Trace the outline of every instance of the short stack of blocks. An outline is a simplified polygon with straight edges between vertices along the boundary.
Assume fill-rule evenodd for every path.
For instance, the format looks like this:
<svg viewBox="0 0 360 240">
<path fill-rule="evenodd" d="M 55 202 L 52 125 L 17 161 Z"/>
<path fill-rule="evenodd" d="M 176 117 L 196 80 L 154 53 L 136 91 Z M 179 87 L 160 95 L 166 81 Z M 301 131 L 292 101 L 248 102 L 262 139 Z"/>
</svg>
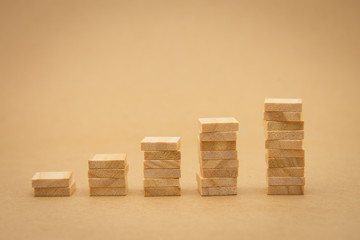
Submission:
<svg viewBox="0 0 360 240">
<path fill-rule="evenodd" d="M 265 145 L 266 151 L 266 161 L 268 166 L 267 171 L 267 184 L 268 182 L 267 194 L 272 195 L 303 195 L 305 182 L 304 173 L 305 159 L 303 146 L 304 132 L 304 123 L 301 118 L 302 108 L 302 99 L 265 99 L 264 108 L 264 127 L 266 139 Z"/>
<path fill-rule="evenodd" d="M 237 120 L 233 118 L 200 118 L 199 121 L 200 132 L 199 137 L 199 149 L 200 175 L 198 173 L 196 177 L 198 184 L 198 189 L 201 196 L 210 196 L 233 195 L 237 195 L 237 187 L 238 167 L 239 165 L 237 153 L 237 132 L 239 128 L 239 124 Z"/>
<path fill-rule="evenodd" d="M 75 182 L 72 177 L 72 172 L 64 171 L 66 172 L 38 172 L 33 176 L 32 181 L 32 186 L 34 189 L 34 197 L 48 197 L 67 196 L 71 196 L 74 191 L 76 187 Z"/>
</svg>

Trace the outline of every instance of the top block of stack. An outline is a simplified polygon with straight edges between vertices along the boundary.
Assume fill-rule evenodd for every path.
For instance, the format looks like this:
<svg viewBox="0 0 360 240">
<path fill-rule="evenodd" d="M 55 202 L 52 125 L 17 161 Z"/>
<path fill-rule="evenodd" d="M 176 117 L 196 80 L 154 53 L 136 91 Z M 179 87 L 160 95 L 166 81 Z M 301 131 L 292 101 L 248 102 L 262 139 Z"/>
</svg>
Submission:
<svg viewBox="0 0 360 240">
<path fill-rule="evenodd" d="M 229 117 L 227 118 L 199 118 L 199 126 L 200 130 L 202 133 L 221 132 L 234 132 L 238 131 L 239 127 L 239 122 L 234 118 Z M 224 137 L 230 137 L 231 139 L 231 136 L 223 136 Z M 210 141 L 205 139 L 204 139 L 206 141 Z M 217 137 L 221 137 L 221 136 L 217 136 Z"/>
<path fill-rule="evenodd" d="M 124 169 L 126 165 L 126 155 L 125 153 L 122 153 L 118 154 L 96 154 L 88 161 L 89 169 Z"/>
<path fill-rule="evenodd" d="M 145 137 L 141 142 L 141 150 L 144 151 L 178 151 L 180 148 L 180 137 Z"/>
</svg>

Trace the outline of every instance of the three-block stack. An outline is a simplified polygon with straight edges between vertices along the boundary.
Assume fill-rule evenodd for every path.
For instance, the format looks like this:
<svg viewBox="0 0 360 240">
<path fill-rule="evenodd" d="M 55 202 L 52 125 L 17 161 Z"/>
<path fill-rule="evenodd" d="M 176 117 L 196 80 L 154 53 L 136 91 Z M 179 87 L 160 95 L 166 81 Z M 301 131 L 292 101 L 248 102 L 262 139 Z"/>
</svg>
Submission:
<svg viewBox="0 0 360 240">
<path fill-rule="evenodd" d="M 34 189 L 34 197 L 46 197 L 67 196 L 71 196 L 75 190 L 76 186 L 72 176 L 72 172 L 66 171 L 64 172 L 38 172 L 33 176 L 32 181 L 32 186 Z"/>
<path fill-rule="evenodd" d="M 89 171 L 88 170 L 89 192 L 90 196 L 123 196 L 127 195 L 128 189 L 127 179 L 127 175 L 129 167 L 126 160 L 126 154 L 121 153 L 119 154 L 96 154 L 88 161 Z"/>
<path fill-rule="evenodd" d="M 265 145 L 266 151 L 266 161 L 268 166 L 267 171 L 267 184 L 268 182 L 267 194 L 272 195 L 303 195 L 305 182 L 304 173 L 305 159 L 303 146 L 304 132 L 304 123 L 301 118 L 302 106 L 302 99 L 265 99 L 264 108 L 264 127 L 266 139 Z"/>
<path fill-rule="evenodd" d="M 181 194 L 180 180 L 181 174 L 181 162 L 180 141 L 180 137 L 145 137 L 141 142 L 141 150 L 144 151 L 144 197 L 159 196 L 180 196 Z"/>
<path fill-rule="evenodd" d="M 237 153 L 237 132 L 239 128 L 239 122 L 234 118 L 200 118 L 199 121 L 200 132 L 199 137 L 199 148 L 200 176 L 198 173 L 196 177 L 198 184 L 198 189 L 201 196 L 237 195 L 237 187 L 238 167 L 239 165 Z"/>
</svg>

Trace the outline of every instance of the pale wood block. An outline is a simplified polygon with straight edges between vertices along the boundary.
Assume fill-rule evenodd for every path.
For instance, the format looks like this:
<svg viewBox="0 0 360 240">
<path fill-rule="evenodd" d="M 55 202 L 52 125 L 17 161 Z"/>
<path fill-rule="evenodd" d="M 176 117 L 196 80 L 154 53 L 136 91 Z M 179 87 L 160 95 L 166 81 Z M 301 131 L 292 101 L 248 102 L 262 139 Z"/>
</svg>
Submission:
<svg viewBox="0 0 360 240">
<path fill-rule="evenodd" d="M 236 119 L 231 117 L 226 117 L 228 118 L 199 118 L 199 123 L 200 131 L 203 132 L 229 132 L 238 131 L 239 127 L 239 123 Z"/>
<path fill-rule="evenodd" d="M 107 187 L 105 188 L 90 188 L 89 191 L 89 195 L 92 196 L 126 196 L 128 192 L 128 188 L 126 187 Z"/>
<path fill-rule="evenodd" d="M 37 197 L 62 197 L 71 196 L 74 192 L 76 188 L 75 180 L 74 182 L 73 180 L 69 187 L 60 187 L 34 188 L 34 196 Z"/>
<path fill-rule="evenodd" d="M 266 149 L 266 153 L 269 158 L 291 158 L 302 158 L 305 156 L 305 152 L 304 149 Z"/>
<path fill-rule="evenodd" d="M 122 178 L 126 177 L 128 170 L 128 164 L 127 166 L 126 164 L 125 169 L 89 169 L 88 172 L 88 177 L 91 178 Z"/>
<path fill-rule="evenodd" d="M 303 140 L 304 138 L 304 131 L 302 130 L 286 130 L 284 131 L 265 131 L 265 135 L 266 139 L 271 140 Z"/>
<path fill-rule="evenodd" d="M 126 154 L 124 153 L 120 153 L 116 154 L 96 154 L 88 161 L 88 165 L 90 169 L 121 169 L 125 168 L 126 162 Z"/>
<path fill-rule="evenodd" d="M 236 141 L 200 141 L 200 151 L 229 151 L 236 150 Z"/>
<path fill-rule="evenodd" d="M 233 178 L 238 176 L 238 168 L 220 169 L 205 169 L 201 168 L 200 170 L 201 172 L 201 176 L 204 178 Z"/>
<path fill-rule="evenodd" d="M 179 151 L 145 151 L 144 154 L 144 159 L 147 160 L 181 160 L 181 152 Z"/>
<path fill-rule="evenodd" d="M 181 160 L 145 160 L 144 163 L 144 168 L 155 169 L 157 168 L 168 169 L 172 168 L 179 169 L 181 165 Z"/>
<path fill-rule="evenodd" d="M 236 141 L 237 139 L 237 133 L 235 132 L 212 132 L 208 133 L 200 133 L 199 136 L 200 141 Z"/>
<path fill-rule="evenodd" d="M 196 174 L 196 177 L 198 184 L 199 182 L 202 187 L 236 187 L 237 185 L 237 179 L 236 177 L 232 178 L 203 178 L 198 174 Z"/>
<path fill-rule="evenodd" d="M 68 171 L 63 171 L 65 172 L 39 172 L 35 173 L 32 179 L 32 187 L 35 188 L 41 188 L 62 187 L 69 187 L 72 181 L 72 172 Z"/>
<path fill-rule="evenodd" d="M 144 151 L 176 151 L 180 149 L 180 137 L 145 137 L 141 142 L 141 150 Z"/>
<path fill-rule="evenodd" d="M 267 177 L 304 177 L 304 168 L 302 167 L 292 167 L 288 168 L 267 168 Z"/>
<path fill-rule="evenodd" d="M 180 187 L 180 179 L 178 178 L 165 178 L 161 179 L 151 178 L 147 178 L 143 180 L 144 186 L 144 188 L 148 188 L 165 187 Z"/>
<path fill-rule="evenodd" d="M 304 195 L 304 186 L 268 186 L 267 189 L 267 194 L 270 195 Z"/>
<path fill-rule="evenodd" d="M 91 188 L 97 188 L 116 187 L 126 187 L 127 183 L 127 179 L 125 177 L 123 178 L 89 178 L 88 180 L 90 189 Z"/>
<path fill-rule="evenodd" d="M 305 178 L 303 177 L 268 177 L 267 180 L 267 184 L 270 185 L 274 186 L 278 185 L 282 186 L 291 185 L 289 186 L 300 185 L 305 185 Z"/>
<path fill-rule="evenodd" d="M 302 99 L 292 99 L 272 98 L 266 98 L 264 104 L 264 111 L 273 111 L 292 112 L 301 112 L 302 110 Z"/>
<path fill-rule="evenodd" d="M 165 196 L 181 196 L 181 188 L 179 187 L 160 187 L 156 188 L 144 188 L 144 196 L 147 197 Z"/>
<path fill-rule="evenodd" d="M 212 169 L 225 168 L 238 168 L 239 164 L 239 161 L 237 160 L 200 160 L 200 164 L 201 168 L 208 168 Z"/>
<path fill-rule="evenodd" d="M 205 160 L 215 160 L 224 159 L 233 160 L 238 158 L 238 156 L 237 151 L 199 151 L 200 159 Z"/>
<path fill-rule="evenodd" d="M 265 143 L 265 148 L 268 149 L 303 149 L 303 141 L 301 140 L 266 140 Z"/>
<path fill-rule="evenodd" d="M 304 167 L 305 165 L 305 159 L 303 158 L 271 158 L 265 157 L 266 161 L 269 168 L 273 168 L 292 167 Z"/>
<path fill-rule="evenodd" d="M 200 181 L 200 178 L 197 178 L 198 189 L 201 196 L 219 196 L 232 195 L 236 195 L 237 193 L 237 188 L 236 186 L 226 187 L 206 187 L 202 186 L 202 181 Z"/>
<path fill-rule="evenodd" d="M 304 121 L 285 122 L 271 121 L 264 121 L 264 126 L 265 130 L 269 131 L 273 131 L 290 130 L 304 130 Z"/>
<path fill-rule="evenodd" d="M 264 112 L 264 120 L 271 121 L 297 121 L 295 122 L 301 121 L 301 112 Z"/>
<path fill-rule="evenodd" d="M 144 169 L 144 178 L 179 178 L 181 177 L 181 173 L 180 169 Z"/>
</svg>

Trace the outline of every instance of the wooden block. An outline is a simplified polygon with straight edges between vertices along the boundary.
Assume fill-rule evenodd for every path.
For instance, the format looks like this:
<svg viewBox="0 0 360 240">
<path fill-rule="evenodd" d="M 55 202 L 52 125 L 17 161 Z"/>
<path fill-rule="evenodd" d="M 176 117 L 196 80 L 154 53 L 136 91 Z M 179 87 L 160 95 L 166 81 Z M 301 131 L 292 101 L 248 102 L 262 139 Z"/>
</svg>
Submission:
<svg viewBox="0 0 360 240">
<path fill-rule="evenodd" d="M 145 151 L 144 154 L 144 159 L 147 160 L 181 160 L 181 152 L 179 151 Z"/>
<path fill-rule="evenodd" d="M 239 164 L 239 161 L 237 160 L 200 160 L 200 164 L 201 168 L 208 168 L 212 169 L 225 168 L 238 168 Z"/>
<path fill-rule="evenodd" d="M 203 132 L 229 132 L 238 131 L 239 127 L 239 123 L 235 118 L 229 117 L 227 118 L 199 118 L 199 123 L 200 131 Z"/>
<path fill-rule="evenodd" d="M 88 172 L 88 177 L 91 178 L 122 178 L 126 177 L 128 170 L 128 164 L 127 166 L 126 164 L 125 169 L 89 169 Z"/>
<path fill-rule="evenodd" d="M 42 188 L 44 187 L 38 188 L 34 188 L 34 196 L 37 197 L 60 197 L 71 196 L 75 190 L 76 188 L 75 180 L 74 182 L 73 180 L 69 187 L 52 187 Z"/>
<path fill-rule="evenodd" d="M 125 196 L 127 195 L 128 189 L 127 187 L 107 187 L 105 188 L 90 188 L 89 191 L 89 195 L 92 196 Z"/>
<path fill-rule="evenodd" d="M 179 187 L 160 187 L 156 188 L 144 188 L 144 196 L 147 197 L 165 196 L 181 196 L 181 188 Z"/>
<path fill-rule="evenodd" d="M 266 161 L 269 168 L 273 168 L 290 167 L 304 167 L 305 165 L 305 159 L 303 158 L 271 158 L 265 157 Z"/>
<path fill-rule="evenodd" d="M 274 186 L 278 185 L 282 186 L 291 185 L 289 186 L 300 185 L 305 185 L 305 178 L 303 177 L 268 177 L 267 180 L 267 184 L 270 185 Z"/>
<path fill-rule="evenodd" d="M 296 122 L 301 121 L 301 112 L 264 112 L 264 120 L 271 121 L 294 121 Z"/>
<path fill-rule="evenodd" d="M 267 171 L 267 177 L 304 177 L 304 168 L 302 167 L 291 167 L 289 168 L 268 168 Z"/>
<path fill-rule="evenodd" d="M 197 178 L 198 189 L 201 196 L 219 196 L 232 195 L 236 195 L 237 193 L 237 188 L 236 186 L 228 187 L 206 187 L 202 186 L 202 181 L 200 181 L 200 178 Z"/>
<path fill-rule="evenodd" d="M 290 157 L 299 158 L 303 158 L 305 155 L 304 149 L 268 149 L 266 150 L 268 158 L 286 158 Z"/>
<path fill-rule="evenodd" d="M 238 176 L 238 168 L 231 168 L 227 169 L 200 169 L 201 173 L 201 176 L 204 178 L 233 178 Z"/>
<path fill-rule="evenodd" d="M 205 160 L 213 160 L 226 159 L 233 160 L 238 158 L 237 151 L 199 151 L 200 159 Z"/>
<path fill-rule="evenodd" d="M 200 151 L 229 151 L 236 150 L 236 141 L 200 141 Z"/>
<path fill-rule="evenodd" d="M 302 130 L 288 130 L 284 131 L 265 131 L 265 136 L 267 140 L 303 140 L 304 138 L 304 131 Z"/>
<path fill-rule="evenodd" d="M 180 187 L 180 182 L 179 178 L 166 178 L 161 179 L 151 178 L 150 179 L 146 178 L 143 180 L 144 186 L 144 188 L 148 188 L 165 187 Z"/>
<path fill-rule="evenodd" d="M 237 139 L 237 133 L 235 132 L 212 132 L 208 133 L 200 133 L 199 136 L 200 141 L 236 141 Z"/>
<path fill-rule="evenodd" d="M 155 169 L 157 168 L 168 169 L 172 168 L 179 169 L 181 165 L 181 160 L 145 160 L 144 163 L 144 168 Z"/>
<path fill-rule="evenodd" d="M 176 151 L 180 149 L 180 137 L 145 137 L 141 142 L 141 150 L 144 151 Z"/>
<path fill-rule="evenodd" d="M 64 171 L 66 172 L 39 172 L 35 173 L 32 179 L 32 187 L 35 188 L 41 188 L 62 187 L 69 187 L 72 181 L 72 172 L 68 171 Z"/>
<path fill-rule="evenodd" d="M 89 178 L 88 180 L 90 189 L 91 188 L 98 188 L 115 187 L 124 187 L 127 185 L 127 181 L 126 178 Z"/>
<path fill-rule="evenodd" d="M 179 178 L 181 177 L 181 173 L 180 169 L 144 169 L 144 178 Z"/>
<path fill-rule="evenodd" d="M 95 154 L 88 162 L 89 168 L 92 169 L 121 169 L 125 168 L 126 162 L 126 155 L 125 153 L 122 153 L 118 154 Z"/>
<path fill-rule="evenodd" d="M 267 194 L 270 195 L 304 195 L 304 186 L 268 186 L 267 190 Z"/>
<path fill-rule="evenodd" d="M 303 149 L 303 141 L 301 140 L 266 140 L 265 143 L 265 148 L 268 149 Z"/>
<path fill-rule="evenodd" d="M 300 99 L 288 99 L 270 98 L 266 98 L 264 104 L 264 111 L 273 111 L 292 112 L 301 112 L 302 110 L 302 100 Z"/>
<path fill-rule="evenodd" d="M 237 185 L 237 179 L 236 177 L 232 178 L 203 178 L 198 174 L 196 174 L 196 177 L 198 184 L 199 182 L 202 187 L 236 187 Z"/>
<path fill-rule="evenodd" d="M 304 130 L 304 121 L 285 122 L 269 121 L 264 121 L 264 129 L 268 131 L 272 131 L 291 130 Z"/>
</svg>

